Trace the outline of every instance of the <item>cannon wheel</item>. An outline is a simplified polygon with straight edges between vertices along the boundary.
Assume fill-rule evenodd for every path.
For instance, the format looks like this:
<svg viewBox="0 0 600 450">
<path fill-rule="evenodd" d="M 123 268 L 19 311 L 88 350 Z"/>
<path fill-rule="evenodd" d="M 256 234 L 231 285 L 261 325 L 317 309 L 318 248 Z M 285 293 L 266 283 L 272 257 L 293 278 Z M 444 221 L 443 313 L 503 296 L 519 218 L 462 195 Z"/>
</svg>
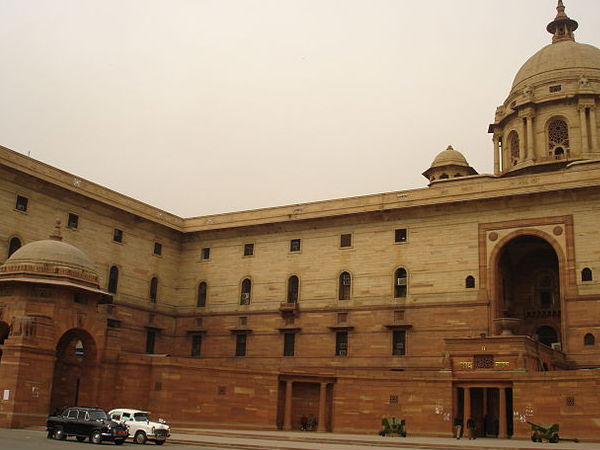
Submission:
<svg viewBox="0 0 600 450">
<path fill-rule="evenodd" d="M 541 437 L 537 431 L 536 431 L 532 433 L 531 438 L 532 442 L 542 442 L 542 441 Z"/>
<path fill-rule="evenodd" d="M 551 443 L 558 443 L 560 439 L 558 433 L 556 433 L 550 437 L 548 441 Z"/>
</svg>

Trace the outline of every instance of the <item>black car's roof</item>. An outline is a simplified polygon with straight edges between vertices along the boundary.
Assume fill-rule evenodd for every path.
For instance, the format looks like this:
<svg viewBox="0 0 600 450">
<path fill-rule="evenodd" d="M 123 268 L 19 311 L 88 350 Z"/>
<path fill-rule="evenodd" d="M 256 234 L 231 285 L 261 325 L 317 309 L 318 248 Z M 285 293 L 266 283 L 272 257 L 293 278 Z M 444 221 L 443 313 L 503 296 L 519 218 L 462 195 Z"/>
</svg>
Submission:
<svg viewBox="0 0 600 450">
<path fill-rule="evenodd" d="M 100 411 L 105 412 L 103 409 L 99 408 L 84 407 L 76 406 L 72 406 L 74 407 L 69 407 L 64 409 L 76 409 L 88 411 Z"/>
</svg>

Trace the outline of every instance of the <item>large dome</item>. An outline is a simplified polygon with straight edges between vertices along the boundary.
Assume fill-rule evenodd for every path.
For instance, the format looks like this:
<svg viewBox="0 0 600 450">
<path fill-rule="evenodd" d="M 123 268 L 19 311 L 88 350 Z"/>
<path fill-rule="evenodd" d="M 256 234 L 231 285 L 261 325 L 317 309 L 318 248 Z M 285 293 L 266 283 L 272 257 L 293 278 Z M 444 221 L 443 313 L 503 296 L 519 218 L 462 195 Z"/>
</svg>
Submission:
<svg viewBox="0 0 600 450">
<path fill-rule="evenodd" d="M 533 85 L 545 79 L 557 78 L 557 75 L 571 75 L 578 76 L 582 74 L 600 76 L 600 49 L 591 45 L 580 43 L 570 40 L 562 40 L 548 45 L 540 50 L 527 60 L 518 72 L 513 82 L 512 91 L 521 88 L 526 85 Z"/>
<path fill-rule="evenodd" d="M 0 279 L 27 278 L 60 280 L 96 288 L 98 287 L 98 276 L 94 264 L 84 252 L 70 244 L 63 242 L 60 233 L 60 225 L 57 224 L 57 233 L 49 239 L 32 242 L 20 248 L 11 255 L 0 268 Z"/>
</svg>

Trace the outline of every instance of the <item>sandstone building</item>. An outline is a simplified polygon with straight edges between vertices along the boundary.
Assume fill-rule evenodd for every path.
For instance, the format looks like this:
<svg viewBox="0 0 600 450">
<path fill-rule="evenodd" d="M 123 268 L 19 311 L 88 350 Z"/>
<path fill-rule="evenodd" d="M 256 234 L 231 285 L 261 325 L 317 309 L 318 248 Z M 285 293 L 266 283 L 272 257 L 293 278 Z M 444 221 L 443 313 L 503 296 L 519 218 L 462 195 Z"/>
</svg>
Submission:
<svg viewBox="0 0 600 450">
<path fill-rule="evenodd" d="M 405 418 L 411 434 L 449 435 L 454 417 L 474 417 L 479 435 L 526 437 L 530 431 L 526 421 L 561 424 L 562 433 L 590 440 L 600 437 L 600 350 L 596 340 L 600 338 L 600 123 L 596 111 L 600 93 L 600 49 L 574 41 L 577 23 L 566 15 L 560 0 L 556 18 L 547 27 L 553 42 L 539 51 L 520 68 L 507 99 L 498 107 L 489 131 L 493 138 L 494 174 L 478 174 L 459 152 L 450 147 L 439 154 L 425 173 L 429 185 L 421 189 L 183 219 L 2 147 L 0 153 L 0 426 L 17 427 L 43 423 L 48 412 L 67 404 L 148 409 L 169 418 L 174 425 L 297 429 L 301 415 L 315 414 L 320 431 L 375 433 L 384 414 Z"/>
</svg>

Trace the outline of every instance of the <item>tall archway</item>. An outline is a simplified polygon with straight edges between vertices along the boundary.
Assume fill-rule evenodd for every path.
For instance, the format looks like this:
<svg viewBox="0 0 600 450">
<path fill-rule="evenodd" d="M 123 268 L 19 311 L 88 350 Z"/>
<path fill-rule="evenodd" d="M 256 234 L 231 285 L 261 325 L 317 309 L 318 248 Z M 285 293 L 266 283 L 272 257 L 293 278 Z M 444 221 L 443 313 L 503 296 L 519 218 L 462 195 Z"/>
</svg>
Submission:
<svg viewBox="0 0 600 450">
<path fill-rule="evenodd" d="M 5 322 L 0 321 L 0 365 L 1 363 L 2 355 L 3 353 L 2 346 L 4 342 L 8 337 L 10 330 L 10 326 Z M 1 375 L 1 367 L 0 369 L 0 377 Z"/>
<path fill-rule="evenodd" d="M 502 246 L 497 259 L 497 270 L 495 294 L 496 303 L 495 312 L 496 317 L 514 317 L 522 320 L 516 333 L 536 337 L 539 329 L 548 329 L 561 330 L 561 285 L 559 256 L 554 248 L 547 240 L 533 234 L 524 234 L 512 238 Z M 557 330 L 556 342 L 561 342 L 561 333 Z M 546 337 L 543 342 L 547 345 L 551 342 Z"/>
<path fill-rule="evenodd" d="M 51 399 L 51 411 L 63 409 L 68 406 L 81 405 L 94 406 L 96 378 L 98 374 L 97 365 L 97 348 L 94 339 L 87 331 L 80 329 L 71 329 L 63 334 L 57 343 L 56 352 L 56 361 L 54 370 Z"/>
</svg>

